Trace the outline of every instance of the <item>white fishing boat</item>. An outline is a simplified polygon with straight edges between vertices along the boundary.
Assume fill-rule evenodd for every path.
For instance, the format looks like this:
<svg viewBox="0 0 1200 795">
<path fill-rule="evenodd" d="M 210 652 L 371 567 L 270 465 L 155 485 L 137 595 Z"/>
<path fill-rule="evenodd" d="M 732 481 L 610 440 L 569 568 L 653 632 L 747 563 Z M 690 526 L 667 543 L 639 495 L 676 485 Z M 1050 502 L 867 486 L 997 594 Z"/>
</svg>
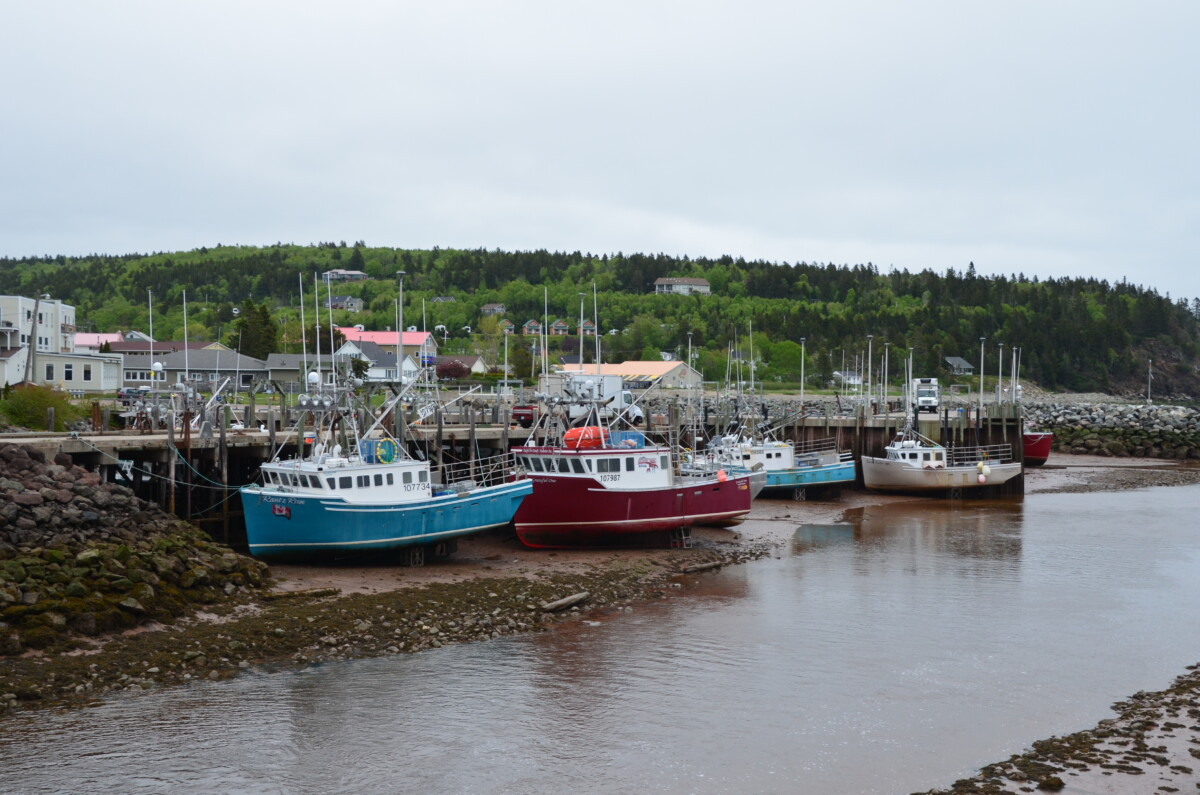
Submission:
<svg viewBox="0 0 1200 795">
<path fill-rule="evenodd" d="M 1022 464 L 1014 459 L 1010 444 L 948 448 L 922 435 L 907 424 L 885 448 L 883 457 L 862 456 L 861 463 L 864 485 L 870 490 L 919 493 L 981 488 L 1003 484 L 1022 474 Z"/>
</svg>

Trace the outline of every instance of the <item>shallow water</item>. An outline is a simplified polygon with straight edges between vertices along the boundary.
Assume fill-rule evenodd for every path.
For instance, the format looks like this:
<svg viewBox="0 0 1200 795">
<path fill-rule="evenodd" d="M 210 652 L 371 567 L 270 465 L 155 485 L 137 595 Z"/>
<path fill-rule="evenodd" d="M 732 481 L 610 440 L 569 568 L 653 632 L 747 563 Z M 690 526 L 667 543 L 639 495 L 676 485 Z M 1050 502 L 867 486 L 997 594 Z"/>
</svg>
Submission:
<svg viewBox="0 0 1200 795">
<path fill-rule="evenodd" d="M 300 673 L 259 674 L 118 700 L 93 710 L 9 720 L 0 739 L 0 781 L 5 791 L 248 792 L 671 792 L 901 793 L 944 786 L 1043 737 L 1085 728 L 1110 715 L 1108 705 L 1141 689 L 1160 689 L 1200 655 L 1200 532 L 1193 514 L 1200 486 L 1104 494 L 1037 495 L 1016 503 L 910 502 L 850 511 L 842 525 L 800 525 L 780 557 L 686 578 L 685 597 L 605 615 L 546 634 L 438 649 L 416 655 L 326 665 Z"/>
</svg>

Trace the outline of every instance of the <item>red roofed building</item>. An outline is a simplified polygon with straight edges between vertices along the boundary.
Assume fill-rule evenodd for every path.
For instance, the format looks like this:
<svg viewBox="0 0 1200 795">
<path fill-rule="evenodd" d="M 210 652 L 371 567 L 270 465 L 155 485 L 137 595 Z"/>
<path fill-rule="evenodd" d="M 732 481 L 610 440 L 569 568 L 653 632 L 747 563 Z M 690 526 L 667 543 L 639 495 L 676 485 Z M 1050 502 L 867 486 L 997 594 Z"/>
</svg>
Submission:
<svg viewBox="0 0 1200 795">
<path fill-rule="evenodd" d="M 397 331 L 367 331 L 352 327 L 338 327 L 337 329 L 347 341 L 356 342 L 371 342 L 387 350 L 395 352 L 397 348 Z M 437 346 L 432 334 L 428 332 L 404 331 L 402 341 L 405 355 L 412 355 L 416 361 L 422 361 L 422 357 L 434 357 L 437 352 Z"/>
</svg>

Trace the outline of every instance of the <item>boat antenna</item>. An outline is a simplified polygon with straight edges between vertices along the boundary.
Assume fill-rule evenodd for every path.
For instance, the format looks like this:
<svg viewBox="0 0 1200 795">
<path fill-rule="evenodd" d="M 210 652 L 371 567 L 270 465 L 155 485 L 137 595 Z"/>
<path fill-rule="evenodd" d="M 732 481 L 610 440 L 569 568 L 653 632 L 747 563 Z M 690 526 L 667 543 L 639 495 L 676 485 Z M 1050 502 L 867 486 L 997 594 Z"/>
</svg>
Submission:
<svg viewBox="0 0 1200 795">
<path fill-rule="evenodd" d="M 596 373 L 599 375 L 601 371 L 600 365 L 601 359 L 601 337 L 598 316 L 598 304 L 596 283 L 593 281 L 593 299 L 594 331 L 595 355 Z"/>
<path fill-rule="evenodd" d="M 149 347 L 151 368 L 151 379 L 156 390 L 157 388 L 157 373 L 153 370 L 154 356 L 153 314 L 153 296 L 152 289 L 148 289 L 148 314 L 150 343 Z"/>
<path fill-rule="evenodd" d="M 336 373 L 334 357 L 334 331 L 332 310 L 331 277 L 331 273 L 326 273 L 327 299 L 329 330 L 329 342 L 330 364 L 331 372 Z"/>
<path fill-rule="evenodd" d="M 187 388 L 190 380 L 190 373 L 188 347 L 187 312 L 186 288 L 182 291 L 183 311 L 184 347 L 185 371 L 184 375 L 185 389 L 185 394 L 184 398 L 185 404 L 190 410 L 190 389 Z"/>
<path fill-rule="evenodd" d="M 317 274 L 314 270 L 313 274 L 314 286 L 314 348 L 315 362 L 314 369 L 320 377 L 321 369 L 320 344 L 319 322 L 320 318 L 319 307 L 319 283 Z M 306 383 L 310 388 L 313 384 L 308 380 L 306 374 Z M 318 376 L 317 384 L 319 387 L 320 379 Z"/>
<path fill-rule="evenodd" d="M 300 305 L 302 340 L 302 359 L 300 372 L 302 379 L 306 376 L 308 370 L 307 357 L 307 335 L 306 331 L 302 273 L 298 273 L 298 279 L 300 295 Z"/>
</svg>

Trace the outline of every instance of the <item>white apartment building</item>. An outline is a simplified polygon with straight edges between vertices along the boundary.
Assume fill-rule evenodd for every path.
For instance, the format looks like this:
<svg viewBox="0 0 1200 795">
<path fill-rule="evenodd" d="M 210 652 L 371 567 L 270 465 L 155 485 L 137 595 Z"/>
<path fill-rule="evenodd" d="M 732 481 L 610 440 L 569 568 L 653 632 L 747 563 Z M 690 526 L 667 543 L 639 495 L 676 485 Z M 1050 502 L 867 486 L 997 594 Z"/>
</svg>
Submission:
<svg viewBox="0 0 1200 795">
<path fill-rule="evenodd" d="M 44 295 L 39 297 L 0 296 L 0 383 L 13 385 L 28 381 L 40 385 L 57 386 L 72 392 L 103 392 L 116 390 L 121 384 L 121 357 L 117 355 L 99 355 L 92 353 L 76 353 L 74 343 L 76 330 L 75 307 Z"/>
</svg>

